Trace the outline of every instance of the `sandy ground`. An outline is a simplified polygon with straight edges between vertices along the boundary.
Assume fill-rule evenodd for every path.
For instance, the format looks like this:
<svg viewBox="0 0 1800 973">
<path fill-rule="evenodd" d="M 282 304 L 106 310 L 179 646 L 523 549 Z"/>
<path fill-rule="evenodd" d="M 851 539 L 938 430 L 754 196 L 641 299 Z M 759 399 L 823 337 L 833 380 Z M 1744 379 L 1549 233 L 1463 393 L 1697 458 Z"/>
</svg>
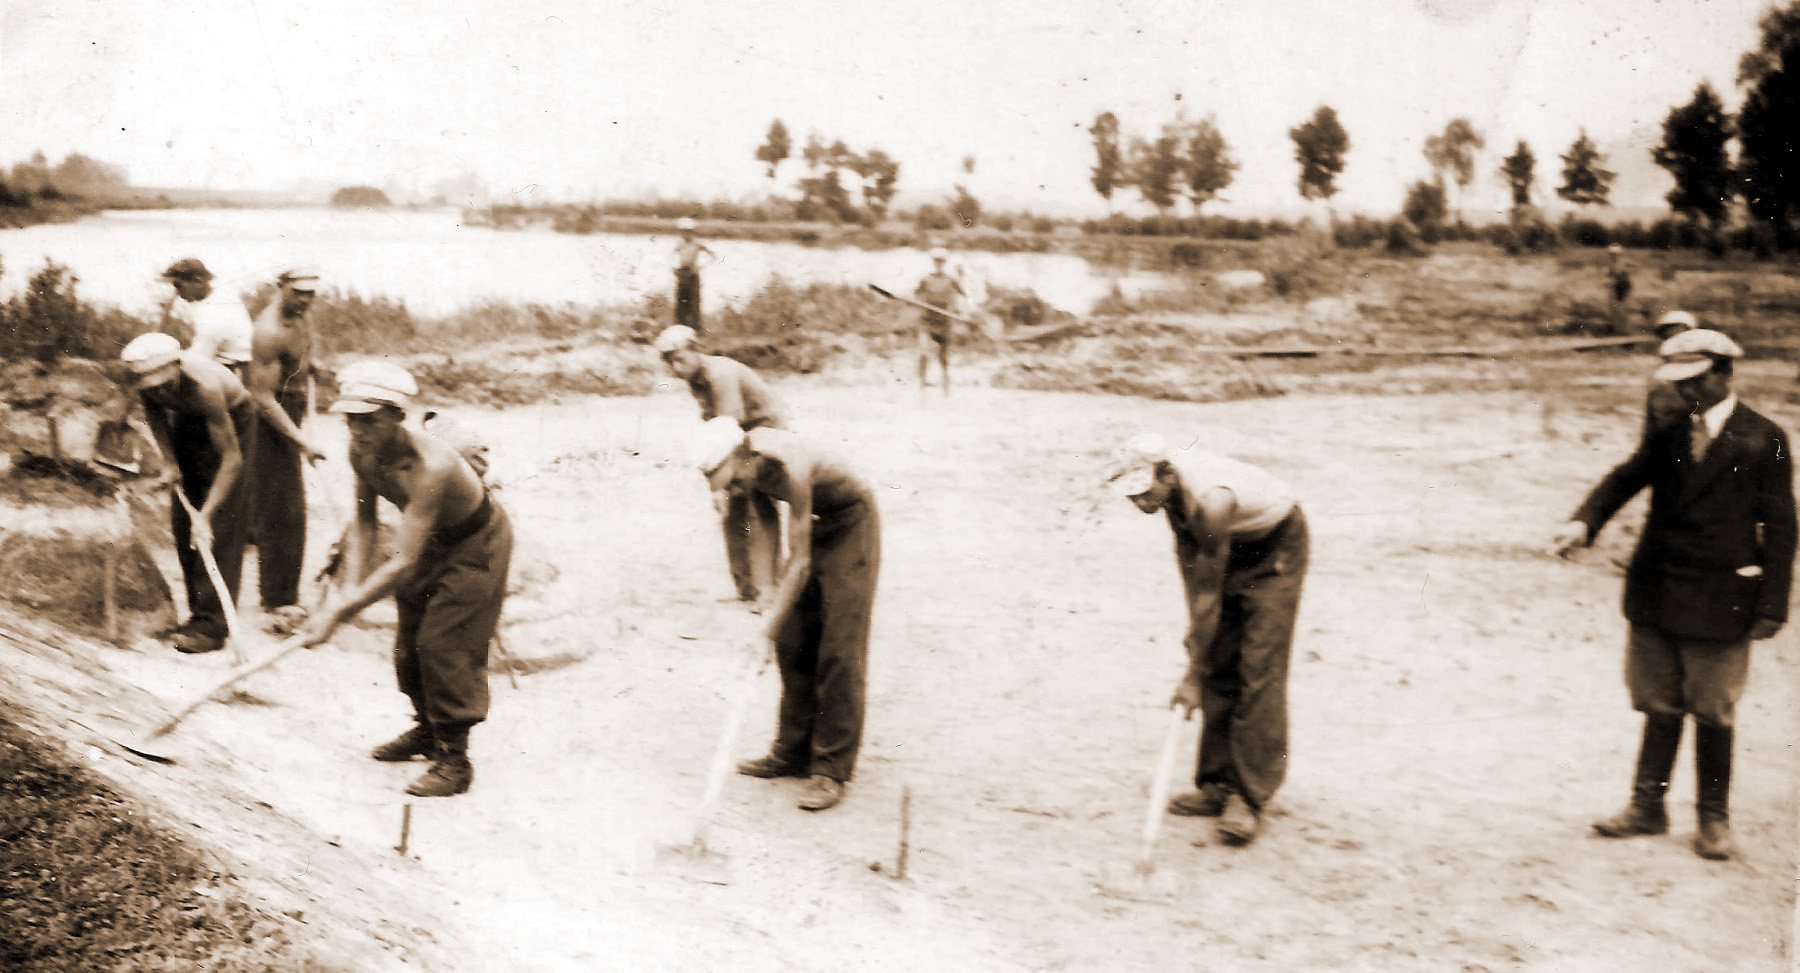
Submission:
<svg viewBox="0 0 1800 973">
<path fill-rule="evenodd" d="M 520 556 L 557 565 L 561 576 L 509 604 L 504 642 L 534 672 L 493 678 L 493 716 L 473 734 L 474 791 L 454 800 L 414 801 L 407 856 L 396 853 L 406 782 L 422 768 L 374 764 L 363 753 L 407 723 L 385 659 L 391 613 L 251 680 L 233 704 L 206 706 L 167 740 L 175 768 L 129 759 L 67 722 L 147 719 L 156 701 L 113 683 L 108 699 L 55 688 L 73 679 L 0 639 L 0 672 L 35 680 L 46 723 L 103 746 L 81 751 L 220 851 L 256 887 L 309 905 L 327 967 L 453 970 L 1775 970 L 1787 968 L 1794 925 L 1796 647 L 1791 631 L 1758 646 L 1740 720 L 1732 812 L 1740 859 L 1717 865 L 1691 853 L 1693 772 L 1687 740 L 1674 784 L 1672 835 L 1614 842 L 1589 837 L 1587 823 L 1623 805 L 1640 725 L 1621 684 L 1620 569 L 1640 507 L 1628 508 L 1593 549 L 1566 563 L 1541 551 L 1586 488 L 1630 448 L 1642 386 L 1630 377 L 1598 412 L 1547 406 L 1536 393 L 1288 397 L 1215 406 L 971 388 L 946 401 L 896 384 L 785 388 L 805 431 L 835 442 L 883 487 L 884 559 L 871 654 L 870 709 L 861 763 L 845 804 L 821 815 L 795 808 L 799 782 L 728 779 L 704 867 L 658 859 L 657 846 L 681 842 L 760 622 L 734 601 L 705 484 L 681 459 L 697 413 L 684 391 L 462 414 L 494 442 L 494 472 L 520 535 Z M 1145 427 L 1263 464 L 1297 486 L 1313 526 L 1314 553 L 1292 665 L 1290 774 L 1259 842 L 1244 850 L 1219 846 L 1205 820 L 1165 819 L 1150 881 L 1130 879 L 1185 624 L 1167 526 L 1096 488 L 1107 451 Z M 221 656 L 187 659 L 148 644 L 65 650 L 172 705 L 228 668 Z M 736 757 L 761 754 L 773 729 L 777 684 L 771 671 L 757 684 Z M 894 879 L 903 792 L 912 807 L 908 875 Z"/>
</svg>

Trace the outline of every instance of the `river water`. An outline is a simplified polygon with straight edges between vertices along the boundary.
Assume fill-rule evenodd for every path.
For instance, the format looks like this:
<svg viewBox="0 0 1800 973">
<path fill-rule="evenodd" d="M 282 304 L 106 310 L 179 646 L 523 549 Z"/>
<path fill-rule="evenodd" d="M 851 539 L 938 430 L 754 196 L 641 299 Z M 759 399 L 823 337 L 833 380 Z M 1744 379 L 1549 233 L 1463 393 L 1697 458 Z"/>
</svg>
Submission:
<svg viewBox="0 0 1800 973">
<path fill-rule="evenodd" d="M 252 290 L 286 267 L 300 263 L 317 269 L 327 290 L 403 300 L 416 314 L 442 314 L 486 302 L 617 305 L 671 289 L 673 235 L 563 234 L 544 228 L 505 230 L 464 226 L 457 210 L 346 210 L 294 208 L 110 211 L 72 223 L 0 231 L 0 297 L 18 292 L 48 258 L 71 268 L 84 299 L 145 313 L 169 292 L 158 276 L 175 259 L 197 256 L 216 274 L 215 288 L 231 293 Z M 709 309 L 749 296 L 775 275 L 796 283 L 877 284 L 906 295 L 931 265 L 925 254 L 913 249 L 869 251 L 735 240 L 709 240 L 720 260 L 704 272 L 704 301 Z M 1157 274 L 1122 274 L 1069 255 L 952 251 L 951 266 L 978 300 L 988 285 L 1030 290 L 1055 307 L 1082 314 L 1117 285 L 1128 296 L 1168 284 Z"/>
</svg>

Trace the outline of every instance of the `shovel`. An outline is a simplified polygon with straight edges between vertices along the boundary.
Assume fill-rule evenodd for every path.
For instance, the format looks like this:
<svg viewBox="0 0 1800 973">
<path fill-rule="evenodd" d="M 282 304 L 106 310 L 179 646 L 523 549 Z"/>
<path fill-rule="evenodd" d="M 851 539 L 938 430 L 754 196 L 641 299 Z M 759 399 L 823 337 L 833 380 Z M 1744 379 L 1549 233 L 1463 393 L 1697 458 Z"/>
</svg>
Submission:
<svg viewBox="0 0 1800 973">
<path fill-rule="evenodd" d="M 241 640 L 241 630 L 234 599 L 219 570 L 210 544 L 204 545 L 195 544 L 195 548 L 199 554 L 220 603 L 226 621 L 228 640 L 232 647 L 233 661 L 241 665 L 248 661 Z M 171 489 L 192 523 L 200 519 L 199 514 L 185 494 L 180 484 L 174 484 Z"/>
<path fill-rule="evenodd" d="M 758 652 L 746 665 L 742 679 L 714 752 L 703 795 L 693 815 L 689 840 L 684 843 L 660 846 L 656 852 L 658 863 L 685 866 L 691 869 L 689 877 L 712 884 L 729 884 L 724 858 L 708 850 L 706 840 L 731 762 L 736 740 L 757 682 L 768 663 L 766 654 Z"/>
<path fill-rule="evenodd" d="M 1182 725 L 1186 718 L 1183 707 L 1178 704 L 1170 707 L 1167 729 L 1155 770 L 1141 838 L 1139 854 L 1128 874 L 1118 874 L 1117 870 L 1099 883 L 1097 891 L 1108 896 L 1139 901 L 1154 901 L 1143 898 L 1146 894 L 1157 893 L 1173 895 L 1173 888 L 1151 888 L 1151 879 L 1155 873 L 1153 853 L 1162 822 L 1167 813 L 1166 806 L 1179 747 Z"/>
<path fill-rule="evenodd" d="M 195 697 L 172 716 L 146 734 L 129 738 L 115 738 L 115 742 L 126 749 L 159 763 L 172 764 L 176 761 L 161 748 L 159 741 L 197 709 L 240 681 L 273 665 L 304 644 L 298 636 L 285 640 L 268 656 L 260 661 L 243 665 L 234 670 L 225 678 Z"/>
</svg>

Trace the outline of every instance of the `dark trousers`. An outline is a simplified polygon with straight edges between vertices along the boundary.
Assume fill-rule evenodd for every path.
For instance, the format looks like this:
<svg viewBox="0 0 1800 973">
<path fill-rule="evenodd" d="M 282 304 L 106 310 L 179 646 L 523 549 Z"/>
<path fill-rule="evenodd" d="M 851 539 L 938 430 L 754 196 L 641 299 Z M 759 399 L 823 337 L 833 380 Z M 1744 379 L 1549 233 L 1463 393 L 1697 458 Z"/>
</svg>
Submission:
<svg viewBox="0 0 1800 973">
<path fill-rule="evenodd" d="M 702 331 L 701 304 L 701 280 L 698 270 L 687 268 L 677 268 L 676 280 L 674 316 L 676 324 L 691 327 L 697 332 Z"/>
<path fill-rule="evenodd" d="M 485 720 L 488 710 L 487 662 L 490 643 L 496 633 L 505 597 L 514 536 L 508 519 L 496 503 L 486 526 L 453 544 L 428 543 L 413 576 L 395 592 L 398 615 L 394 657 L 398 688 L 411 700 L 417 720 L 434 728 L 467 727 Z"/>
<path fill-rule="evenodd" d="M 866 659 L 880 556 L 879 517 L 871 501 L 815 524 L 812 543 L 812 572 L 795 607 L 776 634 L 775 647 L 782 683 L 778 733 L 771 754 L 784 762 L 844 782 L 852 778 L 864 723 Z"/>
<path fill-rule="evenodd" d="M 741 597 L 752 599 L 775 583 L 781 545 L 779 511 L 775 499 L 759 492 L 728 496 L 722 520 L 722 525 L 732 579 Z"/>
<path fill-rule="evenodd" d="M 257 415 L 253 440 L 246 451 L 249 492 L 249 541 L 257 548 L 259 596 L 264 610 L 297 604 L 306 540 L 307 515 L 301 453 L 298 445 L 275 429 L 267 419 Z M 297 425 L 304 417 L 304 392 L 297 396 L 281 396 L 281 405 Z"/>
<path fill-rule="evenodd" d="M 171 496 L 171 526 L 191 617 L 183 627 L 194 633 L 223 639 L 229 634 L 223 605 L 199 552 L 190 544 L 191 521 L 179 501 Z M 197 510 L 203 506 L 222 460 L 212 442 L 204 420 L 196 417 L 176 418 L 170 431 L 175 462 L 182 478 L 180 488 Z M 210 519 L 213 539 L 211 550 L 234 607 L 238 592 L 248 528 L 246 478 L 241 467 L 239 479 Z M 233 422 L 241 449 L 254 432 L 249 407 L 233 412 Z"/>
<path fill-rule="evenodd" d="M 1309 553 L 1309 534 L 1304 516 L 1297 506 L 1285 521 L 1260 541 L 1233 545 L 1226 572 L 1218 625 L 1210 646 L 1199 647 L 1202 724 L 1197 757 L 1196 785 L 1220 781 L 1236 789 L 1257 810 L 1269 801 L 1284 779 L 1288 752 L 1287 685 L 1292 639 Z M 1184 580 L 1191 569 L 1191 558 L 1183 560 Z"/>
</svg>

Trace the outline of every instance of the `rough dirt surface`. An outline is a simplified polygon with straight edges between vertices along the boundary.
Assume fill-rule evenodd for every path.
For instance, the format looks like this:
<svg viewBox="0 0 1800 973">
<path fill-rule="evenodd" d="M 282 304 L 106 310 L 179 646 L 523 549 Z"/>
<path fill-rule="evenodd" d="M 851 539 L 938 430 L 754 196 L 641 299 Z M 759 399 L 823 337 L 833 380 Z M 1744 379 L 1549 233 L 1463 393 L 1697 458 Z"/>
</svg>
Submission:
<svg viewBox="0 0 1800 973">
<path fill-rule="evenodd" d="M 561 568 L 559 580 L 511 601 L 503 639 L 526 675 L 493 674 L 493 716 L 472 737 L 475 789 L 459 799 L 413 802 L 408 855 L 396 853 L 405 784 L 424 767 L 374 764 L 365 751 L 407 725 L 386 659 L 392 611 L 251 679 L 231 702 L 204 707 L 164 741 L 177 766 L 149 765 L 107 744 L 108 734 L 150 724 L 228 668 L 223 654 L 187 659 L 147 641 L 128 651 L 72 641 L 13 617 L 30 638 L 0 639 L 0 683 L 89 759 L 234 868 L 252 890 L 300 910 L 318 935 L 320 968 L 466 970 L 1784 970 L 1794 923 L 1796 650 L 1792 630 L 1757 646 L 1738 736 L 1732 820 L 1742 855 L 1723 865 L 1692 854 L 1692 763 L 1684 745 L 1668 836 L 1609 842 L 1588 836 L 1588 821 L 1617 811 L 1627 795 L 1639 724 L 1621 684 L 1620 570 L 1642 502 L 1620 515 L 1598 546 L 1565 563 L 1542 549 L 1590 484 L 1631 448 L 1648 359 L 1616 358 L 1582 391 L 1283 398 L 1211 405 L 969 387 L 947 401 L 895 384 L 784 386 L 805 431 L 838 443 L 883 486 L 884 559 L 871 654 L 869 717 L 860 767 L 843 806 L 818 815 L 794 807 L 800 782 L 728 779 L 706 862 L 661 861 L 657 846 L 680 843 L 759 624 L 732 596 L 716 520 L 701 478 L 681 461 L 697 413 L 682 389 L 632 399 L 588 399 L 460 416 L 490 436 L 500 495 L 526 545 Z M 1184 667 L 1182 598 L 1166 523 L 1097 490 L 1096 477 L 1113 445 L 1143 427 L 1200 441 L 1285 476 L 1304 499 L 1315 543 L 1292 667 L 1290 773 L 1260 840 L 1246 850 L 1221 847 L 1204 820 L 1166 818 L 1150 881 L 1130 877 L 1171 688 Z M 761 754 L 773 728 L 777 686 L 772 672 L 759 682 L 735 757 Z M 912 795 L 907 878 L 894 879 L 902 790 Z M 332 428 L 332 481 L 347 492 L 341 431 Z M 1746 396 L 1792 431 L 1793 410 Z"/>
</svg>

